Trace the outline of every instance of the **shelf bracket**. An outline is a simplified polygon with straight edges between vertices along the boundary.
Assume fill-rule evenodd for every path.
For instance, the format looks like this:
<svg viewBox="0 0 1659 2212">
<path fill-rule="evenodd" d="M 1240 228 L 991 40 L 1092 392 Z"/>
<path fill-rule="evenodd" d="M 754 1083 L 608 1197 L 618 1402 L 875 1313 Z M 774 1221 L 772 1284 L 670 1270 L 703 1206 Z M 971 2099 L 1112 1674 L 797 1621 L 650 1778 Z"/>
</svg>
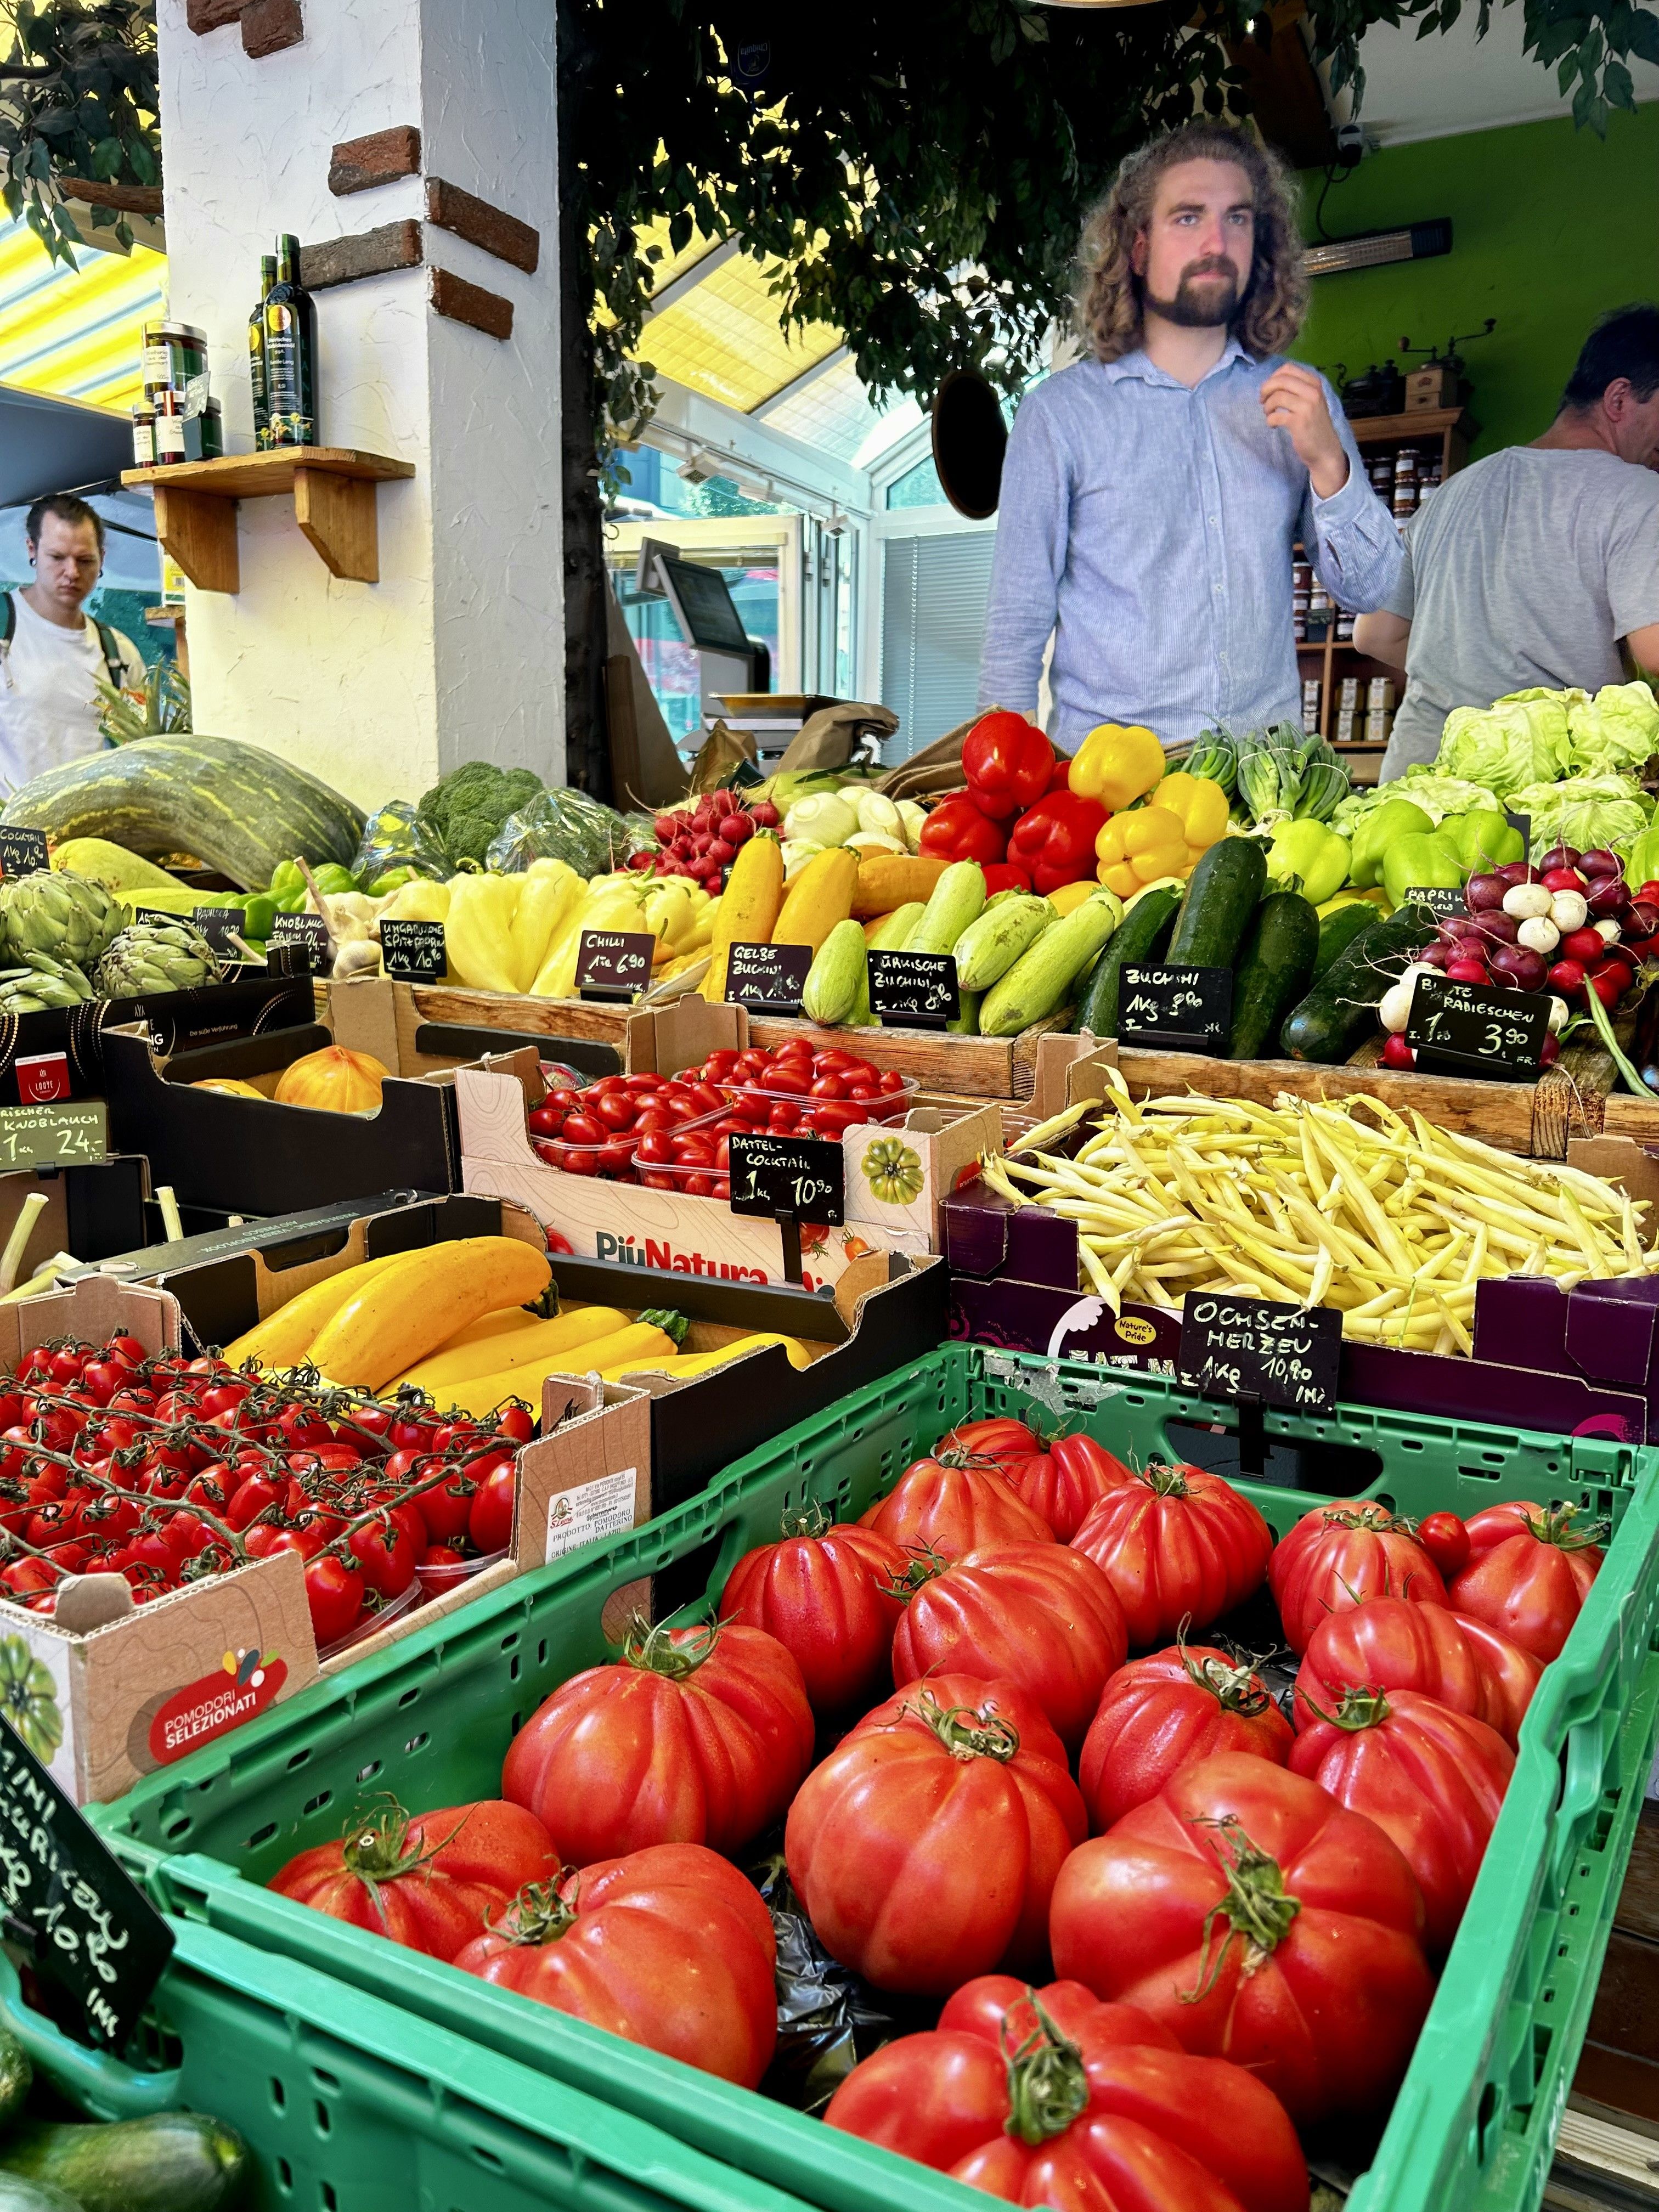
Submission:
<svg viewBox="0 0 1659 2212">
<path fill-rule="evenodd" d="M 374 584 L 379 581 L 376 485 L 374 482 L 299 466 L 294 473 L 295 510 L 299 526 L 333 575 Z"/>
<path fill-rule="evenodd" d="M 200 590 L 234 594 L 240 589 L 236 501 L 158 483 L 154 487 L 156 534 L 165 551 L 193 585 Z"/>
</svg>

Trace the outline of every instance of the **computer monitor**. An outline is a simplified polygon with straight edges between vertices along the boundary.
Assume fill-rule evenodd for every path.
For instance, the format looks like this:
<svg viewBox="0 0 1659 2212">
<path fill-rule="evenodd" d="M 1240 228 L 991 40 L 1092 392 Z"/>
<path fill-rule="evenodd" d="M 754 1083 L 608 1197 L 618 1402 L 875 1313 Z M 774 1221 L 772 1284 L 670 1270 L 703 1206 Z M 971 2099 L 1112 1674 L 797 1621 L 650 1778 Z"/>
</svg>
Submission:
<svg viewBox="0 0 1659 2212">
<path fill-rule="evenodd" d="M 698 650 L 748 655 L 753 649 L 725 577 L 714 568 L 667 555 L 658 555 L 655 568 L 688 642 Z"/>
</svg>

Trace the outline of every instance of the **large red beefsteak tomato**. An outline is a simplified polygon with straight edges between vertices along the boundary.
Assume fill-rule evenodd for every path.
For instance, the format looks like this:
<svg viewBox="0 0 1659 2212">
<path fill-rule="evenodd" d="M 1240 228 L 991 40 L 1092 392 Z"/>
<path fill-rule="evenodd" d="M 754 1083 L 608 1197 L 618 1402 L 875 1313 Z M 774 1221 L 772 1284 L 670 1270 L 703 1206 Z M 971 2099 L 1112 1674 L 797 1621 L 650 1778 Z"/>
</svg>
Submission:
<svg viewBox="0 0 1659 2212">
<path fill-rule="evenodd" d="M 704 1843 L 719 1850 L 737 1851 L 783 1811 L 811 1759 L 815 1727 L 799 1666 L 781 1644 L 763 1631 L 735 1623 L 690 1629 L 637 1628 L 629 1633 L 621 1662 L 586 1669 L 554 1692 L 530 1717 L 510 1745 L 502 1770 L 503 1792 L 544 1820 L 564 1861 L 580 1865 L 663 1843 Z"/>
<path fill-rule="evenodd" d="M 1107 1577 L 1086 1557 L 1058 1544 L 1010 1543 L 978 1549 L 953 1562 L 919 1563 L 910 1570 L 915 1587 L 892 1637 L 893 1680 L 899 1686 L 939 1670 L 1013 1682 L 1033 1697 L 1068 1750 L 1081 1743 L 1109 1676 L 1122 1665 L 1128 1646 L 1122 1610 Z"/>
<path fill-rule="evenodd" d="M 1013 1684 L 947 1674 L 904 1689 L 861 1720 L 803 1784 L 789 1811 L 784 1849 L 791 1881 L 825 1948 L 880 1989 L 941 1996 L 996 1966 L 1033 1972 L 1046 1960 L 1049 1894 L 1066 1854 L 1086 1834 L 1086 1814 L 1060 1741 L 1034 1699 Z"/>
<path fill-rule="evenodd" d="M 1267 1570 L 1269 1584 L 1290 1646 L 1299 1654 L 1306 1650 L 1316 1629 L 1328 1614 L 1389 1595 L 1418 1604 L 1449 1602 L 1440 1573 L 1427 1551 L 1417 1540 L 1410 1523 L 1376 1500 L 1337 1500 L 1306 1512 L 1273 1549 Z"/>
<path fill-rule="evenodd" d="M 367 1814 L 344 1839 L 307 1850 L 289 1861 L 268 1883 L 270 1889 L 345 1922 L 444 1960 L 451 1960 L 526 1884 L 546 1881 L 559 1873 L 559 1856 L 543 1822 L 516 1803 L 487 1800 L 411 1816 L 393 1801 Z"/>
<path fill-rule="evenodd" d="M 1466 1522 L 1471 1550 L 1468 1564 L 1452 1583 L 1449 1601 L 1457 1609 L 1487 1623 L 1547 1664 L 1560 1654 L 1604 1558 L 1599 1541 L 1606 1524 L 1583 1517 L 1581 1509 L 1570 1504 L 1543 1509 L 1531 1502 L 1517 1501 L 1486 1508 Z"/>
<path fill-rule="evenodd" d="M 1512 1746 L 1541 1672 L 1541 1662 L 1500 1632 L 1471 1616 L 1437 1605 L 1417 1605 L 1401 1598 L 1382 1597 L 1326 1617 L 1315 1630 L 1298 1670 L 1295 1708 L 1298 1731 L 1316 1723 L 1314 1705 L 1331 1712 L 1349 1690 L 1414 1691 L 1490 1724 Z"/>
<path fill-rule="evenodd" d="M 1348 1808 L 1371 1820 L 1397 1844 L 1416 1875 L 1425 1905 L 1425 1947 L 1437 1955 L 1449 1948 L 1466 1905 L 1514 1766 L 1514 1754 L 1493 1728 L 1412 1690 L 1375 1691 L 1352 1691 L 1297 1737 L 1288 1762 L 1293 1772 L 1311 1778 Z"/>
<path fill-rule="evenodd" d="M 1300 2124 L 1384 2106 L 1401 2079 L 1433 1992 L 1422 1942 L 1424 1900 L 1405 1856 L 1378 1826 L 1343 1807 L 1317 1784 L 1259 1757 L 1229 1753 L 1178 1771 L 1158 1796 L 1072 1853 L 1056 1881 L 1050 1916 L 1055 1972 L 1085 1983 L 1099 1996 L 1149 2010 L 1193 2053 L 1229 2058 L 1261 2077 Z"/>
<path fill-rule="evenodd" d="M 655 1845 L 527 1888 L 453 1962 L 464 1971 L 744 2087 L 758 2087 L 776 2041 L 775 1944 L 770 1917 L 757 1892 L 731 1863 L 700 1844 Z"/>
<path fill-rule="evenodd" d="M 927 1548 L 951 1559 L 993 1543 L 1053 1541 L 1053 1532 L 1039 1513 L 1016 1496 L 995 1469 L 975 1466 L 952 1455 L 942 1461 L 928 1457 L 914 1462 L 887 1497 L 869 1508 L 860 1521 L 904 1549 Z"/>
<path fill-rule="evenodd" d="M 839 1712 L 866 1705 L 889 1686 L 890 1642 L 902 1607 L 893 1587 L 902 1580 L 908 1562 L 896 1546 L 877 1531 L 854 1523 L 831 1523 L 822 1506 L 785 1519 L 781 1539 L 744 1553 L 731 1571 L 720 1601 L 720 1617 L 766 1631 L 789 1649 L 801 1669 L 809 1700 L 817 1712 Z"/>
<path fill-rule="evenodd" d="M 934 1449 L 959 1450 L 992 1462 L 1023 1500 L 1040 1513 L 1060 1542 L 1068 1544 L 1092 1505 L 1109 1491 L 1132 1479 L 1132 1470 L 1087 1435 L 1060 1436 L 1045 1442 L 1025 1425 L 1006 1418 L 962 1424 Z"/>
<path fill-rule="evenodd" d="M 1171 1776 L 1182 1766 L 1224 1752 L 1248 1753 L 1285 1765 L 1294 1738 L 1291 1728 L 1257 1675 L 1216 1648 L 1182 1644 L 1125 1665 L 1109 1680 L 1084 1743 L 1078 1774 L 1093 1832 L 1101 1833 L 1135 1807 L 1156 1796 Z"/>
<path fill-rule="evenodd" d="M 824 2115 L 827 2123 L 1018 2205 L 1097 2212 L 1304 2212 L 1310 2200 L 1307 2169 L 1292 2124 L 1279 2100 L 1254 2077 L 1224 2061 L 1189 2056 L 1145 2012 L 1098 2001 L 1078 1982 L 1059 1981 L 1036 1990 L 1007 1976 L 985 1976 L 965 1985 L 945 2004 L 937 2029 L 893 2040 L 858 2065 L 837 2089 Z"/>
<path fill-rule="evenodd" d="M 1132 1647 L 1164 1645 L 1188 1621 L 1195 1629 L 1206 1626 L 1253 1593 L 1261 1583 L 1273 1542 L 1272 1531 L 1258 1509 L 1222 1478 L 1198 1467 L 1154 1463 L 1108 1492 L 1093 1506 L 1071 1540 L 1072 1547 L 1095 1561 L 1108 1576 L 1124 1607 Z"/>
</svg>

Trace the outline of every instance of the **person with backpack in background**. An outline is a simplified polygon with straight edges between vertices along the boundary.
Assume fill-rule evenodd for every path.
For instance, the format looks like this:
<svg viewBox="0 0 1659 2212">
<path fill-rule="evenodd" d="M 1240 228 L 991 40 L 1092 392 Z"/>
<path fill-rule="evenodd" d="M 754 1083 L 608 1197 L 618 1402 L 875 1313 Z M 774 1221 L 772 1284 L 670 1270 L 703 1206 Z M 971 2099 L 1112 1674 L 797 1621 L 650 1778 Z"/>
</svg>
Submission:
<svg viewBox="0 0 1659 2212">
<path fill-rule="evenodd" d="M 38 500 L 28 510 L 25 527 L 27 548 L 36 580 L 20 591 L 0 595 L 0 789 L 12 791 L 46 770 L 102 748 L 97 681 L 103 677 L 118 688 L 143 688 L 145 667 L 137 649 L 125 635 L 83 614 L 83 605 L 98 584 L 103 566 L 105 531 L 101 518 L 82 499 L 64 493 Z"/>
</svg>

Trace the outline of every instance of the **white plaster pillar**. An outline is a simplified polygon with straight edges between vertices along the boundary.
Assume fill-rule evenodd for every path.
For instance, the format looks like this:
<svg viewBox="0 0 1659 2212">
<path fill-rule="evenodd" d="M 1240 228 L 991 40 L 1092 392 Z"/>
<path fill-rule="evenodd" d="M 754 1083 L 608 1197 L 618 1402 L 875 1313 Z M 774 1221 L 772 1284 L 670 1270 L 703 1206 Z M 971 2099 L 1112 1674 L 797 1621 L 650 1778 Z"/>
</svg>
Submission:
<svg viewBox="0 0 1659 2212">
<path fill-rule="evenodd" d="M 307 0 L 301 42 L 252 59 L 234 20 L 203 33 L 188 27 L 185 0 L 158 0 L 170 313 L 208 331 L 211 386 L 223 407 L 228 452 L 252 450 L 246 327 L 276 233 L 294 232 L 307 247 L 425 216 L 428 179 L 440 179 L 538 231 L 540 259 L 534 273 L 426 222 L 423 264 L 318 290 L 319 442 L 412 461 L 414 478 L 379 487 L 380 583 L 335 580 L 298 530 L 290 499 L 245 500 L 240 509 L 240 592 L 234 596 L 189 590 L 187 614 L 198 728 L 264 744 L 319 775 L 363 805 L 411 795 L 469 757 L 532 767 L 550 782 L 563 781 L 563 640 L 558 402 L 558 313 L 554 8 L 537 0 Z M 420 131 L 422 172 L 338 198 L 327 185 L 332 146 L 399 125 Z M 435 312 L 429 297 L 435 267 L 513 303 L 513 331 L 505 342 Z"/>
</svg>

